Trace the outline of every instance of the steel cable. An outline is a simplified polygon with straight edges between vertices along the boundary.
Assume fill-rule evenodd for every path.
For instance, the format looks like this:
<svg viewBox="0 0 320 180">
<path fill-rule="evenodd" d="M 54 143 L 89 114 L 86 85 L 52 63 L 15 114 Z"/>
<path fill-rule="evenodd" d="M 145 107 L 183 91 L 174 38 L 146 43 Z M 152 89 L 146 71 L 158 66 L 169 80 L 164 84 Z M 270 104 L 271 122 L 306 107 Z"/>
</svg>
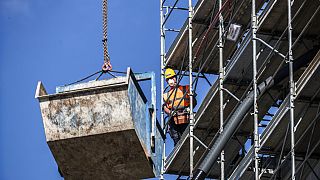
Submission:
<svg viewBox="0 0 320 180">
<path fill-rule="evenodd" d="M 108 0 L 103 0 L 102 4 L 102 8 L 103 24 L 103 37 L 102 44 L 103 42 L 104 59 L 104 63 L 102 67 L 102 70 L 105 72 L 112 70 L 112 66 L 110 62 L 110 58 L 108 48 L 108 42 L 107 44 L 108 38 L 107 34 L 108 26 Z"/>
<path fill-rule="evenodd" d="M 102 73 L 102 70 L 98 71 L 88 76 L 77 81 L 73 82 L 69 84 L 63 85 L 66 86 L 67 86 L 79 83 L 92 77 L 99 73 Z"/>
</svg>

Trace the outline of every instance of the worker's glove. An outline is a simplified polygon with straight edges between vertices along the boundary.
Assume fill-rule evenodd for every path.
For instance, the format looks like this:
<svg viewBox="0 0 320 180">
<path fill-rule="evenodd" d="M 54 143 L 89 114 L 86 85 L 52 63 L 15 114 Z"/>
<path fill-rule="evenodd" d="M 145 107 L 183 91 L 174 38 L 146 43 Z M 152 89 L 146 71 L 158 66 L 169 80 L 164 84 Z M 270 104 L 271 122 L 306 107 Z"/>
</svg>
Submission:
<svg viewBox="0 0 320 180">
<path fill-rule="evenodd" d="M 197 97 L 197 93 L 195 91 L 193 94 L 194 99 L 195 98 Z"/>
<path fill-rule="evenodd" d="M 171 111 L 170 116 L 171 114 L 171 117 L 177 116 L 177 112 L 175 111 Z"/>
<path fill-rule="evenodd" d="M 190 108 L 188 107 L 184 109 L 185 114 L 186 113 L 189 113 L 190 112 Z"/>
</svg>

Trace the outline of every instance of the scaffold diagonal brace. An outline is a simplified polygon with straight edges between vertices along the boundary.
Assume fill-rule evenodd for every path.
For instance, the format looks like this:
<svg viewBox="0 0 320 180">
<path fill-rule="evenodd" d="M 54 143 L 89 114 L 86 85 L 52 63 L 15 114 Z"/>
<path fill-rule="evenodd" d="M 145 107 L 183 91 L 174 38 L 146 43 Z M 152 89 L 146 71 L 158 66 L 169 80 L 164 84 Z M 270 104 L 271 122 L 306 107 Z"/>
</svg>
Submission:
<svg viewBox="0 0 320 180">
<path fill-rule="evenodd" d="M 235 95 L 227 89 L 226 88 L 222 88 L 222 90 L 226 91 L 226 92 L 239 102 L 241 102 L 241 100 Z"/>
<path fill-rule="evenodd" d="M 263 40 L 259 38 L 255 38 L 253 39 L 257 40 L 263 44 L 270 49 L 276 53 L 284 59 L 286 59 L 286 56 L 284 55 L 275 48 L 273 47 Z"/>
<path fill-rule="evenodd" d="M 205 149 L 210 150 L 208 146 L 205 144 L 198 138 L 194 135 L 193 134 L 193 138 L 201 144 Z"/>
</svg>

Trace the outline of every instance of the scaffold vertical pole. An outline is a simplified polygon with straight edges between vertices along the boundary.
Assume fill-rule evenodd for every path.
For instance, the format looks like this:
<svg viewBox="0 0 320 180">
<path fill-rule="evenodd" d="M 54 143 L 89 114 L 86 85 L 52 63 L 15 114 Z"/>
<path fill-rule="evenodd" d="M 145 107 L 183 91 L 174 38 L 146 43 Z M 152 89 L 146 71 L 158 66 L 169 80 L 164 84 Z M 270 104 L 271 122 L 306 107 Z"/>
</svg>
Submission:
<svg viewBox="0 0 320 180">
<path fill-rule="evenodd" d="M 160 65 L 161 69 L 160 70 L 161 76 L 160 74 L 161 81 L 161 107 L 164 103 L 163 99 L 164 85 L 164 72 L 165 54 L 165 36 L 164 23 L 163 25 L 164 20 L 163 5 L 163 0 L 160 0 Z M 165 147 L 166 143 L 164 138 L 163 143 L 164 141 L 163 146 L 161 169 L 160 179 L 164 179 L 164 176 L 163 176 L 165 172 L 164 168 L 165 166 L 165 162 L 166 154 Z M 164 113 L 162 107 L 161 108 L 161 113 L 160 117 L 161 125 L 162 129 L 165 129 Z M 164 132 L 165 134 L 167 133 L 165 132 Z"/>
<path fill-rule="evenodd" d="M 190 94 L 190 126 L 189 130 L 190 146 L 190 150 L 189 154 L 190 158 L 190 179 L 192 179 L 193 175 L 193 164 L 194 166 L 193 157 L 193 133 L 194 123 L 193 104 L 193 58 L 192 47 L 193 43 L 192 36 L 192 25 L 193 13 L 192 0 L 189 0 L 188 7 L 189 10 L 188 15 L 188 38 L 189 44 L 188 42 L 189 54 L 189 74 Z"/>
<path fill-rule="evenodd" d="M 295 126 L 294 119 L 294 107 L 295 85 L 293 77 L 293 61 L 292 42 L 292 27 L 291 20 L 292 22 L 291 11 L 291 7 L 292 3 L 291 0 L 286 1 L 288 2 L 288 54 L 289 72 L 289 76 L 290 96 L 290 101 L 289 105 L 290 113 L 290 120 L 291 148 L 291 168 L 292 174 L 291 179 L 294 180 L 295 180 L 295 152 L 294 145 L 295 147 L 294 127 Z"/>
<path fill-rule="evenodd" d="M 219 18 L 219 46 L 218 44 L 219 52 L 219 83 L 220 109 L 220 134 L 222 134 L 223 130 L 224 116 L 223 103 L 223 87 L 224 75 L 223 56 L 223 33 L 224 29 L 223 24 L 223 17 L 221 12 L 222 6 L 222 0 L 219 0 L 219 13 L 220 11 Z M 220 156 L 221 176 L 219 176 L 222 178 L 219 179 L 224 180 L 224 160 L 225 162 L 224 155 L 224 150 L 222 150 Z"/>
<path fill-rule="evenodd" d="M 256 43 L 257 21 L 256 10 L 255 0 L 252 0 L 252 34 L 253 56 L 252 60 L 253 66 L 253 81 L 254 101 L 253 111 L 254 131 L 254 166 L 255 180 L 259 180 L 258 161 L 259 139 L 258 124 L 258 113 L 257 94 L 257 67 L 256 60 L 257 62 Z"/>
</svg>

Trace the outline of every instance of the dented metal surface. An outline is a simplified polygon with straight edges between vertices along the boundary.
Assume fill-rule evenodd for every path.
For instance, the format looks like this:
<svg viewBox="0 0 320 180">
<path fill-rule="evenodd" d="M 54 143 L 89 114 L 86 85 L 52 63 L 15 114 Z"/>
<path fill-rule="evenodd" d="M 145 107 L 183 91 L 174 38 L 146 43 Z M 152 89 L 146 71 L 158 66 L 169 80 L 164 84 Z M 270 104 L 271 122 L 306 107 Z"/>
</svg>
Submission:
<svg viewBox="0 0 320 180">
<path fill-rule="evenodd" d="M 56 89 L 57 93 L 50 95 L 47 94 L 41 82 L 40 81 L 37 88 L 36 97 L 39 100 L 47 142 L 56 160 L 58 165 L 66 179 L 109 179 L 137 179 L 153 177 L 159 173 L 161 161 L 157 164 L 157 157 L 162 156 L 152 152 L 151 148 L 151 144 L 156 144 L 157 148 L 161 149 L 160 142 L 162 140 L 156 137 L 156 143 L 152 142 L 152 136 L 159 134 L 154 127 L 155 119 L 155 114 L 149 114 L 147 101 L 132 72 L 129 68 L 126 76 L 107 80 L 95 81 L 68 86 L 63 86 Z M 147 80 L 151 79 L 153 86 L 154 86 L 154 73 L 137 76 L 140 79 Z M 152 88 L 152 99 L 155 100 L 155 87 Z M 152 106 L 156 104 L 153 101 Z M 156 150 L 157 153 L 162 151 Z"/>
<path fill-rule="evenodd" d="M 44 125 L 46 133 L 47 141 L 51 141 L 82 136 L 94 135 L 95 134 L 111 132 L 129 129 L 133 129 L 133 122 L 131 120 L 130 108 L 128 99 L 123 97 L 127 96 L 124 88 L 118 88 L 113 91 L 102 89 L 84 93 L 85 92 L 68 94 L 50 98 L 46 101 L 40 103 Z"/>
</svg>

